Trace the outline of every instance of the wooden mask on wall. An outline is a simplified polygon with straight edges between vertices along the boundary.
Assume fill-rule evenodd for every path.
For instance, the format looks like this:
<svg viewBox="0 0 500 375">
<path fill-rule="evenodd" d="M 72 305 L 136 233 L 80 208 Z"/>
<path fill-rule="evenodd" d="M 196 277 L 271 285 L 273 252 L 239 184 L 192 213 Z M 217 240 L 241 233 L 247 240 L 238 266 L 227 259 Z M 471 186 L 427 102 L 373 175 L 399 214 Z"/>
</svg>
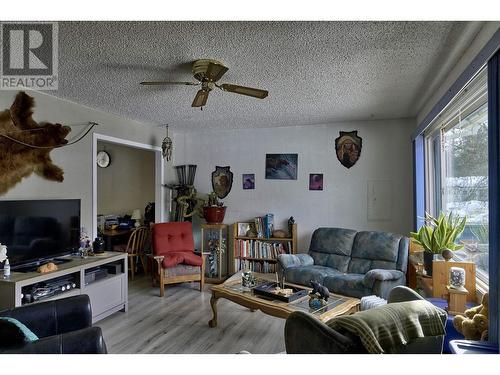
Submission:
<svg viewBox="0 0 500 375">
<path fill-rule="evenodd" d="M 340 131 L 339 137 L 335 139 L 335 148 L 337 157 L 340 162 L 343 166 L 347 168 L 351 168 L 359 159 L 362 147 L 362 138 L 357 135 L 357 131 L 353 131 L 349 132 Z"/>
<path fill-rule="evenodd" d="M 216 169 L 212 173 L 212 186 L 213 190 L 219 199 L 225 198 L 231 190 L 232 185 L 233 181 L 233 174 L 230 170 L 230 166 L 222 167 L 216 165 Z"/>
</svg>

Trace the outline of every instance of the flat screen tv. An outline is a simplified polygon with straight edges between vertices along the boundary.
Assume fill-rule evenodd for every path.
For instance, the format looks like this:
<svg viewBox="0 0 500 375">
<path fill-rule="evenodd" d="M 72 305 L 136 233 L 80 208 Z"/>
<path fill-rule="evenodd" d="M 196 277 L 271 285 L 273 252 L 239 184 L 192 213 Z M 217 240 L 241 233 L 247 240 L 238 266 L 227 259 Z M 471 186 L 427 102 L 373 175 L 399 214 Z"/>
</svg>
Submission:
<svg viewBox="0 0 500 375">
<path fill-rule="evenodd" d="M 7 245 L 7 254 L 12 268 L 34 262 L 37 262 L 72 253 L 78 250 L 80 231 L 80 199 L 55 199 L 53 200 L 0 200 L 0 243 Z"/>
</svg>

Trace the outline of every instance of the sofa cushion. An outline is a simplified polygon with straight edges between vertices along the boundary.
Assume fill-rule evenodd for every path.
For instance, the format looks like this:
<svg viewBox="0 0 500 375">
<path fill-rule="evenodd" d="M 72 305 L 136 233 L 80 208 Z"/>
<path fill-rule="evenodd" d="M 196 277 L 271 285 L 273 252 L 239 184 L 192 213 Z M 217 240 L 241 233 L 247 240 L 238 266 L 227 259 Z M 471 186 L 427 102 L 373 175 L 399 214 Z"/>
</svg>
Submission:
<svg viewBox="0 0 500 375">
<path fill-rule="evenodd" d="M 327 287 L 331 292 L 339 294 L 359 298 L 368 295 L 372 294 L 371 289 L 367 288 L 366 287 L 363 282 L 365 274 L 357 274 L 349 273 L 347 274 L 340 274 L 328 276 L 323 280 L 323 285 Z"/>
<path fill-rule="evenodd" d="M 153 226 L 153 246 L 155 255 L 165 255 L 171 252 L 183 252 L 187 251 L 194 252 L 194 241 L 192 231 L 192 224 L 189 222 L 170 222 L 168 223 L 158 223 Z"/>
<path fill-rule="evenodd" d="M 310 281 L 314 281 L 323 284 L 324 277 L 335 275 L 340 273 L 336 270 L 329 267 L 314 265 L 298 267 L 292 267 L 285 270 L 285 277 L 287 282 L 308 286 L 310 286 Z"/>
<path fill-rule="evenodd" d="M 365 273 L 374 268 L 385 269 L 396 269 L 400 247 L 400 242 L 403 236 L 386 232 L 372 231 L 357 232 L 354 241 L 351 255 L 352 257 L 348 266 L 348 273 Z"/>
<path fill-rule="evenodd" d="M 347 270 L 355 237 L 357 232 L 354 230 L 339 228 L 318 228 L 313 233 L 309 250 L 309 254 L 314 260 L 316 265 L 324 266 L 334 268 L 341 272 L 346 272 Z"/>
</svg>

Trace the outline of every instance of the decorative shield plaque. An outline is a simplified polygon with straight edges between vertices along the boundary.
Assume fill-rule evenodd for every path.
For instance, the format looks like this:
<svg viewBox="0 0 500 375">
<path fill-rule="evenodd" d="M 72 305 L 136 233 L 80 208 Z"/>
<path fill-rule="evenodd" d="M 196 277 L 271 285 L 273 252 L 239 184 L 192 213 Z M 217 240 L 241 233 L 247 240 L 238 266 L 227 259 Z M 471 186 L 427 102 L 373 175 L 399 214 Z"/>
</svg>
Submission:
<svg viewBox="0 0 500 375">
<path fill-rule="evenodd" d="M 212 186 L 213 190 L 219 199 L 225 198 L 231 190 L 232 185 L 233 181 L 233 174 L 230 170 L 230 166 L 222 167 L 216 165 L 216 169 L 212 173 Z"/>
<path fill-rule="evenodd" d="M 340 136 L 335 139 L 335 148 L 337 157 L 341 164 L 347 168 L 352 167 L 359 159 L 362 147 L 362 138 L 357 135 L 357 131 L 353 131 L 349 132 L 340 131 Z"/>
</svg>

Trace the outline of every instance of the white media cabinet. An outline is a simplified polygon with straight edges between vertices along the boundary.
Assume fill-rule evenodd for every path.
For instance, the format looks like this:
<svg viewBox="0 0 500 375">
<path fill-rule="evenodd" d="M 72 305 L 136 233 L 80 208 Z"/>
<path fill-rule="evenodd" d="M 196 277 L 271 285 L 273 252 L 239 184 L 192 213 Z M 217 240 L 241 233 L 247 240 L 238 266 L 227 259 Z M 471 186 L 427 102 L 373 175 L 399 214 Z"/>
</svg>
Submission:
<svg viewBox="0 0 500 375">
<path fill-rule="evenodd" d="M 121 310 L 126 312 L 128 308 L 128 275 L 127 254 L 118 252 L 106 252 L 83 258 L 76 256 L 61 257 L 70 261 L 58 265 L 58 270 L 43 274 L 36 272 L 11 272 L 10 279 L 3 279 L 3 272 L 0 277 L 0 310 L 11 308 L 23 305 L 22 288 L 41 282 L 46 282 L 62 276 L 73 275 L 76 283 L 76 288 L 40 300 L 34 303 L 63 298 L 81 294 L 87 294 L 91 302 L 93 323 Z M 114 274 L 109 274 L 104 278 L 85 285 L 85 273 L 92 268 L 117 262 L 121 264 L 121 272 Z"/>
</svg>

